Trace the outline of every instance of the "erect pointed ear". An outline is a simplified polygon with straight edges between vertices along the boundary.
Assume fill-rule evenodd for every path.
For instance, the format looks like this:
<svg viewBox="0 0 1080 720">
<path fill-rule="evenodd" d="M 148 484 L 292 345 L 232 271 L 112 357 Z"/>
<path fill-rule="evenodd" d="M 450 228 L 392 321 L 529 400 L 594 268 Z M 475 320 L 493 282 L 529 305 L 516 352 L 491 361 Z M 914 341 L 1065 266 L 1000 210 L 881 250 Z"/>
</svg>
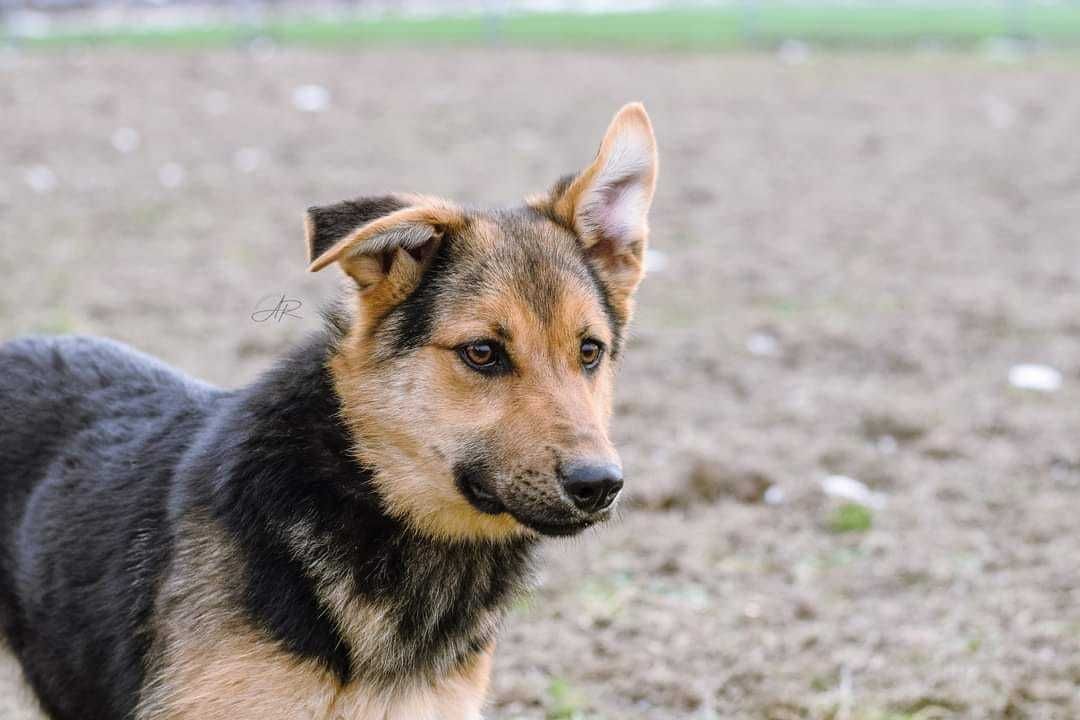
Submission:
<svg viewBox="0 0 1080 720">
<path fill-rule="evenodd" d="M 643 259 L 648 233 L 647 217 L 654 193 L 658 164 L 656 145 L 650 120 L 642 103 L 630 103 L 620 109 L 609 126 L 593 163 L 574 177 L 562 180 L 547 197 L 535 198 L 530 204 L 546 211 L 576 232 L 587 255 L 611 290 L 624 294 L 628 299 L 643 275 Z"/>
<path fill-rule="evenodd" d="M 305 221 L 311 272 L 318 271 L 335 262 L 354 279 L 366 303 L 399 303 L 418 283 L 424 268 L 444 234 L 464 222 L 462 212 L 456 206 L 436 198 L 401 195 L 347 201 L 330 206 L 309 208 Z"/>
</svg>

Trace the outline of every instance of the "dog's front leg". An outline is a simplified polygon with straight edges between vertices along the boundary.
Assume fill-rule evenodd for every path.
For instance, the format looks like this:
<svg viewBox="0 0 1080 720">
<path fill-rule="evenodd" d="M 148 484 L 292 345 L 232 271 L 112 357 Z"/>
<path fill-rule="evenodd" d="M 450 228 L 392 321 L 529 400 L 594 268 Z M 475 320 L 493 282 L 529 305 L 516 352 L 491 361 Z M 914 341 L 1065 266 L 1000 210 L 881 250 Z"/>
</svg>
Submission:
<svg viewBox="0 0 1080 720">
<path fill-rule="evenodd" d="M 489 684 L 494 648 L 493 644 L 458 671 L 425 686 L 402 692 L 390 702 L 385 720 L 482 720 L 485 701 Z M 344 720 L 353 720 L 346 715 Z"/>
</svg>

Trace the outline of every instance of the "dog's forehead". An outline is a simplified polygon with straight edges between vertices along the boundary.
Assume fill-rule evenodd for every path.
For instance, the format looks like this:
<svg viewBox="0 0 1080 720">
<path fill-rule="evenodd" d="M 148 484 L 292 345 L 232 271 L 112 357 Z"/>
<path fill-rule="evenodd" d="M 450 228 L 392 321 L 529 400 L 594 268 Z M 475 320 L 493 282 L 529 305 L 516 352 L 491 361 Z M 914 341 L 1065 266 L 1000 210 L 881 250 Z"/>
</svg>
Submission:
<svg viewBox="0 0 1080 720">
<path fill-rule="evenodd" d="M 417 348 L 434 340 L 441 342 L 459 342 L 464 335 L 486 336 L 491 328 L 536 327 L 565 337 L 587 329 L 598 333 L 602 339 L 617 344 L 618 331 L 604 287 L 587 264 L 576 236 L 542 214 L 528 208 L 512 210 L 470 211 L 464 223 L 447 237 L 433 257 L 430 268 L 414 291 L 380 323 L 379 333 L 391 353 Z"/>
<path fill-rule="evenodd" d="M 466 255 L 475 260 L 504 260 L 508 262 L 520 261 L 525 258 L 550 264 L 568 265 L 573 260 L 581 261 L 576 239 L 573 234 L 544 215 L 528 207 L 474 211 L 468 215 L 467 230 L 464 234 Z"/>
<path fill-rule="evenodd" d="M 594 295 L 599 303 L 598 289 L 579 248 L 577 239 L 569 232 L 546 217 L 528 208 L 478 213 L 470 218 L 469 231 L 464 234 L 455 267 L 453 284 L 458 292 L 477 297 L 512 296 L 521 300 L 542 320 L 547 322 L 569 295 Z"/>
</svg>

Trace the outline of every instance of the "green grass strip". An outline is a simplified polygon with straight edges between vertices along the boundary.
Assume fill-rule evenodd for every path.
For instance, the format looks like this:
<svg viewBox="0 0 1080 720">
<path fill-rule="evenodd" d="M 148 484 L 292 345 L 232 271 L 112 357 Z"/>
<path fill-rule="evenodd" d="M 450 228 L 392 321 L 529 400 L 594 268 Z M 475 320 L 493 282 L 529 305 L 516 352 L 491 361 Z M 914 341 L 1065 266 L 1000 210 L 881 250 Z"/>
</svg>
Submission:
<svg viewBox="0 0 1080 720">
<path fill-rule="evenodd" d="M 519 13 L 500 16 L 475 16 L 419 18 L 389 16 L 375 19 L 273 21 L 256 25 L 230 24 L 156 29 L 117 29 L 83 32 L 59 32 L 42 37 L 17 39 L 0 35 L 0 39 L 33 47 L 84 45 L 143 47 L 206 47 L 239 45 L 261 35 L 286 44 L 322 46 L 413 45 L 502 45 L 526 47 L 553 47 L 710 50 L 773 45 L 789 37 L 828 45 L 862 47 L 906 45 L 925 39 L 963 45 L 1001 36 L 1018 35 L 1059 45 L 1080 45 L 1080 3 L 1065 5 L 1034 5 L 1010 10 L 1010 6 L 929 7 L 899 6 L 875 7 L 816 6 L 769 4 L 690 10 L 661 10 L 637 13 Z"/>
</svg>

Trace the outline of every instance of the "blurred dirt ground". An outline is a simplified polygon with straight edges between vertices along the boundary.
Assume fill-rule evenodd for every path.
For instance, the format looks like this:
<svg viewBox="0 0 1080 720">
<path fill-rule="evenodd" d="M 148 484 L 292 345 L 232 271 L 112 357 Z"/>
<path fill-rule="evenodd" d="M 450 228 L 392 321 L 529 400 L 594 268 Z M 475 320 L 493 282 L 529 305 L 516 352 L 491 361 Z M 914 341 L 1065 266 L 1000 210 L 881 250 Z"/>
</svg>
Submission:
<svg viewBox="0 0 1080 720">
<path fill-rule="evenodd" d="M 656 124 L 663 165 L 653 220 L 655 257 L 620 380 L 616 427 L 632 491 L 619 521 L 575 541 L 550 543 L 541 589 L 511 615 L 499 647 L 491 717 L 559 720 L 1033 718 L 1080 718 L 1080 85 L 1076 59 L 1051 57 L 1002 67 L 970 56 L 817 56 L 795 66 L 770 57 L 461 51 L 319 52 L 258 47 L 203 55 L 159 52 L 0 52 L 0 339 L 28 332 L 89 332 L 119 338 L 218 384 L 243 384 L 318 322 L 316 309 L 339 288 L 332 274 L 307 275 L 300 217 L 305 206 L 385 190 L 419 190 L 478 204 L 511 203 L 588 161 L 612 112 L 626 100 L 644 99 Z M 835 473 L 856 478 L 884 497 L 884 507 L 846 514 L 820 488 Z M 1042 362 L 1062 371 L 1061 390 L 1044 394 L 1009 387 L 1008 369 L 1019 362 Z M 249 317 L 260 299 L 275 292 L 303 300 L 302 319 L 256 324 Z"/>
</svg>

